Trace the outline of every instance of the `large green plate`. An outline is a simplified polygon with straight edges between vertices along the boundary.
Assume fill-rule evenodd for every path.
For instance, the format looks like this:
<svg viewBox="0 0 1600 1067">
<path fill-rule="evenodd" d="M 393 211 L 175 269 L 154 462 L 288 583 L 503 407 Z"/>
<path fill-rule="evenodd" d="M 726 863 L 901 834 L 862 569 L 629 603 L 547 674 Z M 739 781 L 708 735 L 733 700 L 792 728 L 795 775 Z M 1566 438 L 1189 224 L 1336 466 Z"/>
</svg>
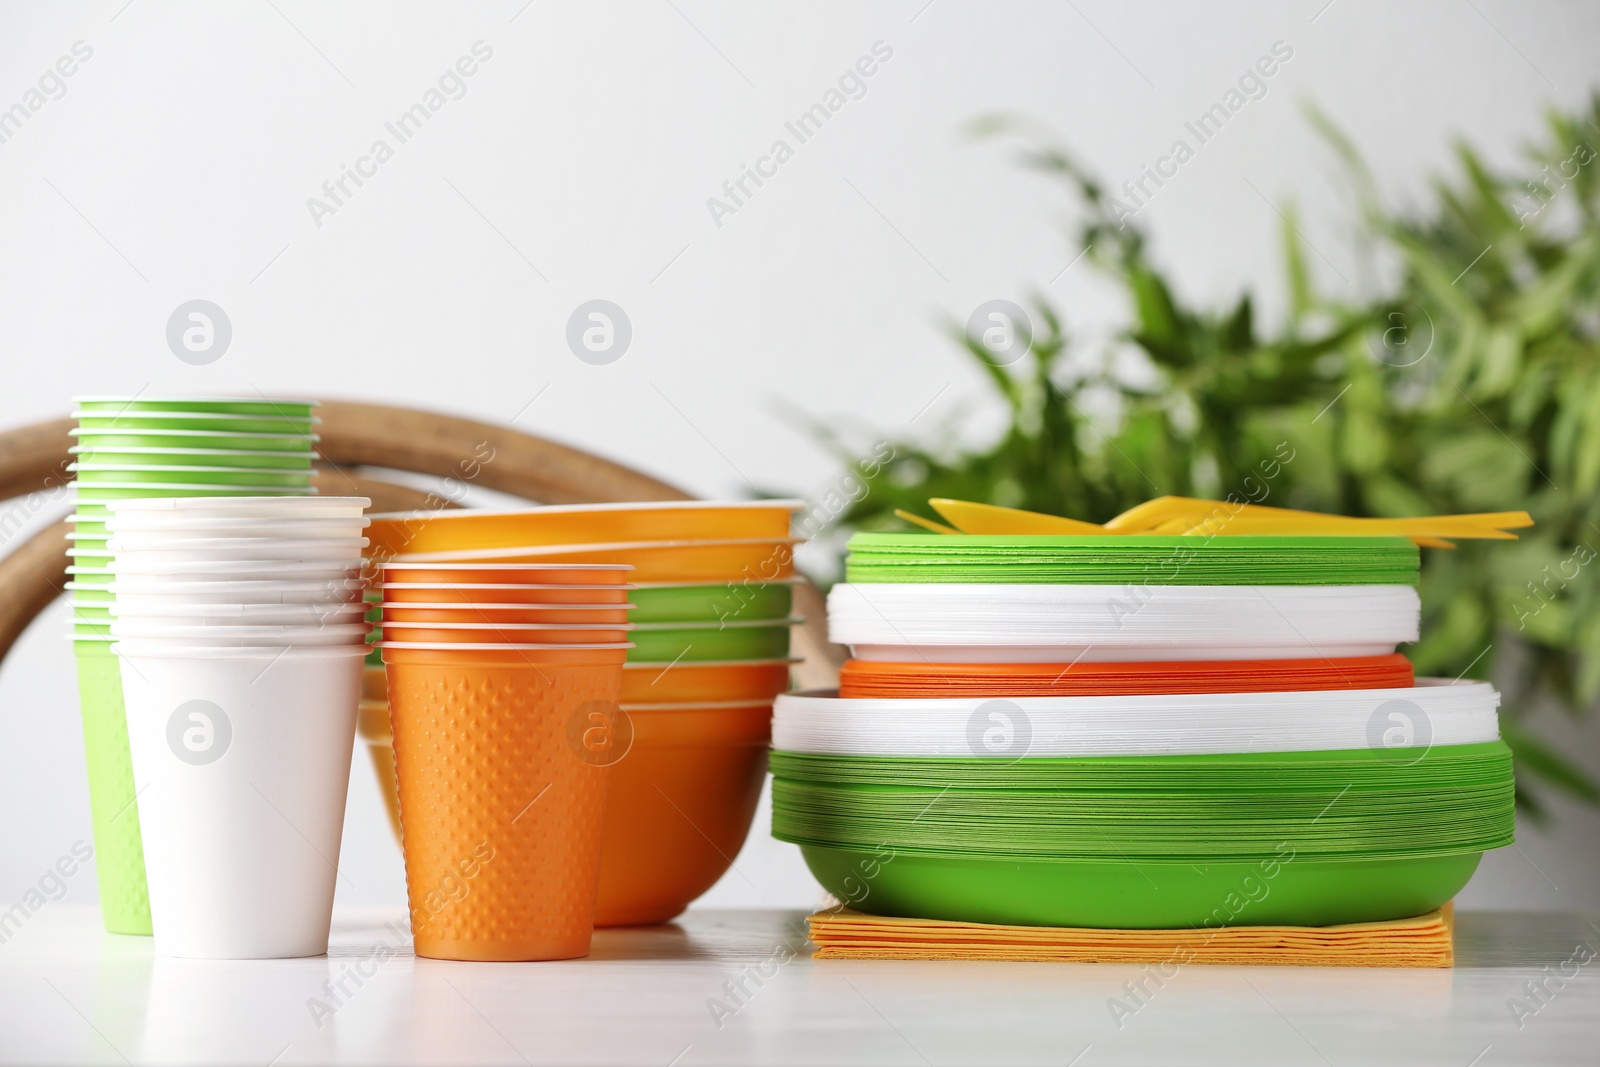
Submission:
<svg viewBox="0 0 1600 1067">
<path fill-rule="evenodd" d="M 827 890 L 857 910 L 874 914 L 997 924 L 1138 929 L 1195 929 L 1198 939 L 1223 926 L 1287 925 L 1316 926 L 1395 919 L 1424 914 L 1452 899 L 1474 873 L 1482 853 L 1366 860 L 1281 859 L 1270 854 L 1259 861 L 1230 863 L 1042 861 L 1001 856 L 973 859 L 920 856 L 890 849 L 858 850 L 806 846 L 801 849 L 810 870 Z"/>
</svg>

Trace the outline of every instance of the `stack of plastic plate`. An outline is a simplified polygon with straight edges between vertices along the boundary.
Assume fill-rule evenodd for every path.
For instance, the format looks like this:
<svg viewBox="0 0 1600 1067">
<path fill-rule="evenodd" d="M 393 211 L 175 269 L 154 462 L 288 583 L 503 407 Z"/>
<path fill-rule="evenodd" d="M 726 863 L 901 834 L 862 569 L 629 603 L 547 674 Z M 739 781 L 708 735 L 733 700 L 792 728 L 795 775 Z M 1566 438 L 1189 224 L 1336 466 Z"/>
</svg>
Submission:
<svg viewBox="0 0 1600 1067">
<path fill-rule="evenodd" d="M 111 651 L 109 501 L 132 498 L 309 495 L 315 438 L 312 402 L 268 398 L 140 397 L 81 397 L 76 400 L 73 458 L 76 498 L 67 571 L 87 756 L 101 908 L 108 932 L 150 934 L 151 928 L 119 670 Z"/>
<path fill-rule="evenodd" d="M 1511 843 L 1514 792 L 1509 751 L 1498 739 L 1498 694 L 1485 683 L 1416 682 L 1397 646 L 1418 637 L 1417 548 L 1406 539 L 1327 537 L 940 536 L 863 534 L 852 539 L 846 581 L 830 593 L 830 637 L 852 648 L 840 692 L 780 697 L 774 724 L 774 835 L 798 844 L 823 886 L 858 909 L 879 914 L 1013 924 L 1146 928 L 1273 924 L 1322 925 L 1406 917 L 1439 907 L 1466 883 L 1484 850 Z"/>
<path fill-rule="evenodd" d="M 800 502 L 779 500 L 741 503 L 687 501 L 557 506 L 508 511 L 448 510 L 376 517 L 370 531 L 374 559 L 394 561 L 385 582 L 405 573 L 404 588 L 389 588 L 384 639 L 415 632 L 429 610 L 459 616 L 462 590 L 448 582 L 423 582 L 414 577 L 426 566 L 521 564 L 631 564 L 626 662 L 621 699 L 624 723 L 611 774 L 596 923 L 601 926 L 663 922 L 677 914 L 725 873 L 747 836 L 763 784 L 773 698 L 788 689 L 794 538 L 790 536 L 791 517 Z M 381 676 L 369 677 L 361 731 L 380 767 L 390 760 L 390 730 Z M 493 601 L 498 592 L 479 583 L 473 593 L 482 628 L 503 628 L 507 609 Z"/>
<path fill-rule="evenodd" d="M 1443 683 L 1404 689 L 1226 695 L 936 700 L 858 700 L 793 695 L 779 698 L 774 728 L 774 834 L 798 845 L 824 887 L 859 909 L 875 913 L 1008 924 L 1148 928 L 1275 924 L 1324 925 L 1421 915 L 1450 899 L 1470 878 L 1483 851 L 1511 843 L 1514 793 L 1509 750 L 1498 739 L 1495 691 L 1484 683 Z"/>
</svg>

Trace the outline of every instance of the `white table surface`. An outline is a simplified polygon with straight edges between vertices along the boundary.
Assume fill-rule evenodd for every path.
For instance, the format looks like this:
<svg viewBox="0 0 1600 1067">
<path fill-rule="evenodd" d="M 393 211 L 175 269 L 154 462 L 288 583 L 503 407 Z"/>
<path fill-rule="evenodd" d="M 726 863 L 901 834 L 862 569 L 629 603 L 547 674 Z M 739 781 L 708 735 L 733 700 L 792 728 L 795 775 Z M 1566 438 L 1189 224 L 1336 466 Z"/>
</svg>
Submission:
<svg viewBox="0 0 1600 1067">
<path fill-rule="evenodd" d="M 598 1064 L 1052 1064 L 1437 1064 L 1449 1067 L 1600 1063 L 1600 957 L 1586 965 L 1518 1027 L 1507 1000 L 1528 997 L 1523 983 L 1558 973 L 1580 944 L 1600 954 L 1600 915 L 1476 913 L 1459 915 L 1454 970 L 1185 967 L 1118 1028 L 1107 1003 L 1140 968 L 1105 964 L 816 961 L 808 957 L 801 912 L 700 910 L 663 927 L 599 932 L 590 959 L 558 963 L 480 964 L 417 960 L 386 923 L 400 914 L 341 912 L 329 956 L 295 960 L 214 962 L 156 958 L 148 939 L 105 935 L 93 908 L 52 903 L 0 947 L 0 1063 L 169 1063 L 283 1065 L 307 1063 Z M 723 987 L 756 967 L 771 976 L 736 1003 Z M 347 974 L 346 994 L 333 1001 L 323 986 Z M 715 1020 L 712 1000 L 738 1011 Z"/>
</svg>

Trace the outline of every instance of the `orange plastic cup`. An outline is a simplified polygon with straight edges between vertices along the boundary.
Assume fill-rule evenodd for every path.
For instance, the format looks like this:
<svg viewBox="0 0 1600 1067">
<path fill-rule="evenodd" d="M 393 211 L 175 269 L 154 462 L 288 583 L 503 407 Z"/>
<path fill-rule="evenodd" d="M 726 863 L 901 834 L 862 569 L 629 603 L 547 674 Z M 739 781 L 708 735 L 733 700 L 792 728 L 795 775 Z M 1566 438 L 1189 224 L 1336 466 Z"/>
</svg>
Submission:
<svg viewBox="0 0 1600 1067">
<path fill-rule="evenodd" d="M 634 586 L 626 584 L 594 585 L 583 584 L 459 583 L 438 583 L 387 581 L 380 585 L 385 603 L 497 603 L 520 604 L 624 604 Z"/>
<path fill-rule="evenodd" d="M 519 644 L 608 644 L 628 641 L 629 624 L 565 624 L 543 625 L 530 623 L 500 626 L 494 623 L 475 622 L 447 623 L 396 622 L 384 624 L 382 628 L 386 639 L 407 643 Z"/>
<path fill-rule="evenodd" d="M 772 706 L 767 702 L 731 707 L 684 705 L 623 705 L 632 734 L 632 746 L 612 765 L 595 921 L 597 926 L 645 925 L 666 922 L 681 912 L 725 874 L 749 835 L 765 776 Z"/>
<path fill-rule="evenodd" d="M 627 584 L 629 566 L 605 561 L 582 561 L 571 563 L 562 561 L 414 560 L 401 558 L 381 561 L 384 582 L 467 584 L 612 585 Z"/>
<path fill-rule="evenodd" d="M 622 700 L 627 703 L 755 701 L 768 701 L 789 690 L 789 660 L 656 663 L 644 662 L 629 663 L 624 670 Z"/>
<path fill-rule="evenodd" d="M 610 767 L 582 756 L 583 747 L 573 741 L 594 715 L 616 707 L 625 650 L 418 651 L 386 647 L 384 655 L 412 930 L 416 955 L 432 958 L 483 961 L 555 960 L 587 956 L 591 942 Z"/>
<path fill-rule="evenodd" d="M 470 622 L 508 624 L 528 623 L 535 624 L 622 624 L 628 621 L 629 604 L 605 605 L 601 604 L 581 605 L 548 604 L 462 603 L 446 603 L 433 604 L 413 603 L 386 603 L 382 609 L 382 622 L 453 623 Z"/>
</svg>

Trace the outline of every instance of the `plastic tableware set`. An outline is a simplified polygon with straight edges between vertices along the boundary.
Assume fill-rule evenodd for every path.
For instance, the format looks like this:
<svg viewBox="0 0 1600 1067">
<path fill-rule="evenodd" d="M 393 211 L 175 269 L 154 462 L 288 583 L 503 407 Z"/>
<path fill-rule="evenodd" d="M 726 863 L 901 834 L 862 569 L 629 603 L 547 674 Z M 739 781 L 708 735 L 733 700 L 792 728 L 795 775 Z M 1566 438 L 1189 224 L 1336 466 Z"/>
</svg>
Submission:
<svg viewBox="0 0 1600 1067">
<path fill-rule="evenodd" d="M 1509 751 L 1498 738 L 1498 694 L 1486 683 L 1415 680 L 1397 645 L 1418 638 L 1418 548 L 1407 537 L 943 534 L 858 534 L 851 540 L 846 580 L 829 594 L 830 638 L 853 648 L 837 694 L 787 695 L 776 702 L 773 834 L 798 845 L 822 885 L 860 912 L 1001 924 L 1143 929 L 1275 924 L 1318 926 L 1420 915 L 1445 903 L 1468 881 L 1483 851 L 1511 843 L 1514 792 Z"/>
<path fill-rule="evenodd" d="M 436 625 L 448 622 L 456 633 L 515 643 L 541 643 L 538 633 L 582 635 L 581 625 L 615 628 L 604 640 L 624 642 L 618 710 L 591 709 L 599 718 L 579 717 L 568 746 L 586 762 L 609 769 L 594 921 L 599 927 L 663 922 L 676 915 L 724 874 L 749 833 L 765 774 L 773 698 L 788 689 L 793 570 L 792 501 L 729 503 L 679 501 L 542 507 L 512 511 L 452 510 L 376 516 L 370 533 L 373 559 L 385 566 L 381 623 L 389 678 L 369 667 L 360 724 L 410 862 L 413 845 L 395 680 L 395 649 L 441 636 Z M 495 567 L 558 566 L 628 565 L 628 585 L 614 587 L 616 601 L 560 587 L 535 595 L 515 580 L 488 580 Z M 627 627 L 620 627 L 614 605 L 627 609 Z M 399 766 L 400 780 L 394 783 L 385 769 Z"/>
<path fill-rule="evenodd" d="M 156 947 L 164 955 L 210 958 L 266 958 L 322 954 L 328 941 L 366 636 L 361 573 L 367 498 L 239 497 L 136 498 L 109 502 L 111 648 L 119 664 Z"/>
<path fill-rule="evenodd" d="M 291 496 L 311 494 L 315 418 L 310 402 L 267 398 L 140 397 L 78 397 L 70 468 L 76 479 L 67 587 L 72 607 L 72 634 L 79 681 L 102 914 L 107 931 L 129 934 L 151 934 L 151 922 L 119 667 L 111 651 L 109 503 L 115 500 L 164 497 Z"/>
</svg>

